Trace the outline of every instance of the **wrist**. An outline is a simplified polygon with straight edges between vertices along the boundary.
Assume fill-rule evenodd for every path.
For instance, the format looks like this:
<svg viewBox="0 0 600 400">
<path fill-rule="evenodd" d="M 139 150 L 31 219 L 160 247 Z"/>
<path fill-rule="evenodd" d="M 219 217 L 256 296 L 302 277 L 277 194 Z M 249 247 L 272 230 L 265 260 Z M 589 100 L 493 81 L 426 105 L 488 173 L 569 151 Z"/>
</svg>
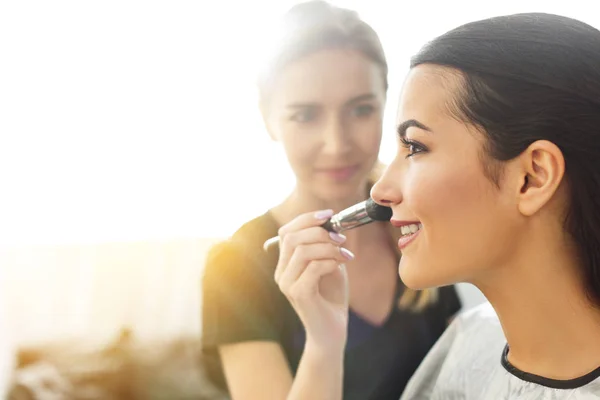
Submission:
<svg viewBox="0 0 600 400">
<path fill-rule="evenodd" d="M 346 341 L 342 341 L 332 344 L 324 344 L 315 342 L 308 337 L 304 349 L 304 356 L 309 358 L 318 362 L 324 362 L 328 363 L 333 362 L 343 361 Z"/>
</svg>

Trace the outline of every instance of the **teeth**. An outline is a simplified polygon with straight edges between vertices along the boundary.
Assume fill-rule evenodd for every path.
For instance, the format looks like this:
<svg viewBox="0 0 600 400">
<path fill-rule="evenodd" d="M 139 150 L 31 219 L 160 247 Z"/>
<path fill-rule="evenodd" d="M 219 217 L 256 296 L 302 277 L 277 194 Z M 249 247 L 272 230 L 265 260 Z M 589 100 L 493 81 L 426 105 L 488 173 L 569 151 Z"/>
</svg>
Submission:
<svg viewBox="0 0 600 400">
<path fill-rule="evenodd" d="M 421 223 L 418 224 L 414 224 L 406 225 L 401 227 L 401 233 L 404 237 L 404 235 L 409 235 L 416 232 L 423 227 Z"/>
</svg>

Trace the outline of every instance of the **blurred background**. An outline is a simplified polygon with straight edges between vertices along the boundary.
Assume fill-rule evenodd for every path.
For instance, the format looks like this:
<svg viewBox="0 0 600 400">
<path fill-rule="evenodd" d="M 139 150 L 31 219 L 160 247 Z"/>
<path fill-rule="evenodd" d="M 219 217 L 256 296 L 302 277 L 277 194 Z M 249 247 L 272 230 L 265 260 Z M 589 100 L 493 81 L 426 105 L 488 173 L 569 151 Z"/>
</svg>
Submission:
<svg viewBox="0 0 600 400">
<path fill-rule="evenodd" d="M 148 346 L 146 366 L 157 364 L 167 353 L 180 355 L 155 383 L 166 389 L 187 364 L 194 366 L 195 343 L 200 336 L 200 280 L 206 249 L 217 240 L 227 237 L 240 225 L 280 201 L 293 186 L 293 177 L 277 144 L 270 141 L 261 124 L 254 81 L 261 58 L 274 38 L 268 34 L 278 16 L 296 1 L 271 0 L 235 1 L 36 1 L 0 2 L 0 394 L 14 382 L 14 369 L 43 365 L 35 361 L 56 354 L 91 354 L 99 359 L 132 346 Z M 544 11 L 575 17 L 598 27 L 600 20 L 593 3 L 525 0 L 496 2 L 465 1 L 395 2 L 378 0 L 331 0 L 334 4 L 356 9 L 381 37 L 391 69 L 381 159 L 389 163 L 396 150 L 394 131 L 395 104 L 410 57 L 426 41 L 461 23 L 494 15 L 531 11 Z M 467 307 L 483 300 L 477 290 L 464 284 L 460 290 Z M 189 390 L 197 399 L 202 380 L 190 375 Z M 84 379 L 94 375 L 93 369 L 70 372 Z M 63 384 L 58 378 L 53 381 L 57 394 Z M 119 369 L 132 360 L 122 355 Z M 88 398 L 101 395 L 88 388 Z M 43 376 L 54 376 L 51 367 Z"/>
</svg>

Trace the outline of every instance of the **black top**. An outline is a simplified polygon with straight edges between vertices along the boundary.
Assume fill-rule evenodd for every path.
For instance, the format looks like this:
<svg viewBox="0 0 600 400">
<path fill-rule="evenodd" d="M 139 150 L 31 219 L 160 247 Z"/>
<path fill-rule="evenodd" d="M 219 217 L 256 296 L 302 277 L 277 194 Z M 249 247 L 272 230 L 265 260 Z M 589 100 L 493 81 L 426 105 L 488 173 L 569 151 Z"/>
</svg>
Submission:
<svg viewBox="0 0 600 400">
<path fill-rule="evenodd" d="M 276 235 L 279 225 L 268 212 L 242 226 L 231 239 L 212 248 L 208 255 L 203 282 L 203 335 L 202 339 L 205 367 L 210 378 L 218 386 L 226 390 L 226 384 L 217 349 L 219 345 L 248 341 L 276 341 L 282 347 L 292 372 L 295 374 L 303 350 L 305 338 L 303 327 L 295 312 L 274 281 L 274 273 L 278 257 L 277 250 L 266 253 L 261 249 L 264 241 Z M 448 319 L 461 309 L 461 304 L 455 289 L 450 286 L 440 288 L 438 301 L 420 313 L 401 310 L 395 307 L 386 321 L 380 326 L 374 326 L 350 310 L 349 314 L 348 337 L 345 353 L 343 391 L 345 400 L 389 399 L 397 400 L 408 381 L 428 351 L 446 328 Z M 399 279 L 396 301 L 405 288 Z M 257 359 L 257 369 L 261 365 Z"/>
</svg>

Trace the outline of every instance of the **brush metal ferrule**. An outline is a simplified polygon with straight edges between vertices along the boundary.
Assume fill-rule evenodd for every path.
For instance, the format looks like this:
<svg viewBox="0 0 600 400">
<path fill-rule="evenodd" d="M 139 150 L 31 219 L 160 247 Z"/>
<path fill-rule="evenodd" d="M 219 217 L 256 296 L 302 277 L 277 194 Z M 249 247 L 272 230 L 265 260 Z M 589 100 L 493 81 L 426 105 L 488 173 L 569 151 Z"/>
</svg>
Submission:
<svg viewBox="0 0 600 400">
<path fill-rule="evenodd" d="M 338 233 L 347 230 L 369 223 L 373 221 L 369 216 L 366 209 L 366 201 L 364 201 L 346 209 L 335 215 L 328 221 L 326 229 L 334 231 Z"/>
</svg>

